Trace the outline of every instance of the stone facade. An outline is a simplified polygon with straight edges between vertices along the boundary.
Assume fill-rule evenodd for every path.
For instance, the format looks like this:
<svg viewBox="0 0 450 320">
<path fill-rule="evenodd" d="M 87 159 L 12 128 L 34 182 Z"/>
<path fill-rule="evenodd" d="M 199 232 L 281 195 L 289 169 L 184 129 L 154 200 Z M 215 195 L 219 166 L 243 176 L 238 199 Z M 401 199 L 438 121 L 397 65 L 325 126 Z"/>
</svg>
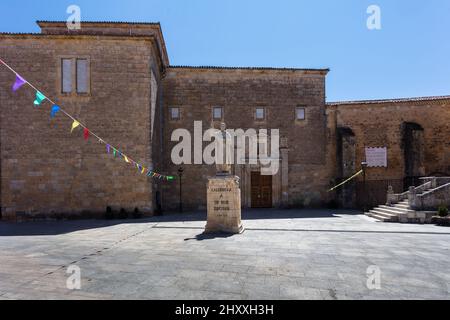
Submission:
<svg viewBox="0 0 450 320">
<path fill-rule="evenodd" d="M 331 103 L 327 104 L 328 122 L 336 124 L 336 150 L 338 151 L 336 163 L 336 176 L 340 178 L 347 177 L 361 168 L 361 164 L 365 159 L 365 147 L 387 147 L 387 168 L 367 168 L 366 173 L 370 197 L 375 199 L 378 204 L 385 203 L 385 195 L 388 185 L 392 185 L 396 194 L 407 190 L 410 185 L 422 183 L 418 177 L 429 176 L 450 176 L 450 97 L 446 97 L 435 97 L 389 100 L 361 101 Z M 354 186 L 350 185 L 338 191 L 338 198 L 349 206 L 355 206 Z M 345 193 L 353 196 L 349 200 Z"/>
<path fill-rule="evenodd" d="M 325 76 L 328 70 L 291 70 L 236 68 L 219 68 L 169 67 L 163 83 L 165 116 L 164 143 L 167 149 L 165 153 L 165 168 L 168 173 L 176 175 L 178 167 L 172 163 L 170 150 L 179 142 L 171 142 L 171 133 L 178 128 L 185 128 L 193 133 L 194 121 L 202 121 L 203 129 L 214 128 L 218 129 L 221 121 L 225 122 L 229 128 L 246 130 L 250 128 L 261 129 L 280 129 L 281 143 L 280 171 L 272 179 L 272 190 L 273 206 L 288 206 L 290 202 L 302 198 L 309 203 L 320 203 L 325 195 L 329 174 L 326 164 L 326 147 L 327 141 L 325 107 Z M 203 190 L 208 177 L 214 175 L 215 167 L 206 165 L 184 165 L 185 189 Z M 244 207 L 251 207 L 251 172 L 260 171 L 259 165 L 234 165 L 235 174 L 241 177 L 242 201 Z M 183 201 L 184 205 L 191 209 L 206 208 L 206 192 L 196 192 L 187 194 Z M 165 202 L 167 209 L 175 209 L 178 205 L 179 192 L 170 192 L 172 185 L 166 185 Z M 306 121 L 297 121 L 295 117 L 296 106 L 304 106 L 306 110 Z M 214 122 L 211 109 L 215 106 L 223 107 L 223 119 Z M 254 115 L 256 107 L 264 107 L 266 115 L 264 120 L 256 120 Z M 178 107 L 181 112 L 180 119 L 171 120 L 169 112 L 171 107 Z"/>
<path fill-rule="evenodd" d="M 364 147 L 386 146 L 388 150 L 388 168 L 372 168 L 367 171 L 367 180 L 401 180 L 408 176 L 450 175 L 450 97 L 330 103 L 325 102 L 325 80 L 328 69 L 185 67 L 170 66 L 160 25 L 152 23 L 134 23 L 84 22 L 80 31 L 67 31 L 64 22 L 39 22 L 42 32 L 37 34 L 0 34 L 0 57 L 37 87 L 106 140 L 129 155 L 162 173 L 176 176 L 180 166 L 171 162 L 171 151 L 176 142 L 171 141 L 172 132 L 179 128 L 186 128 L 193 134 L 194 121 L 201 121 L 204 130 L 218 126 L 223 120 L 231 129 L 279 129 L 281 137 L 279 171 L 274 177 L 258 180 L 259 165 L 236 165 L 233 174 L 240 177 L 242 207 L 254 207 L 255 181 L 260 181 L 273 207 L 325 206 L 335 199 L 342 205 L 352 207 L 357 205 L 359 179 L 337 192 L 326 192 L 330 187 L 358 170 L 364 158 Z M 11 94 L 15 75 L 0 65 L 1 149 L 1 210 L 3 218 L 14 218 L 17 212 L 29 215 L 58 213 L 77 214 L 85 212 L 103 214 L 107 208 L 134 210 L 152 214 L 161 209 L 176 210 L 179 205 L 179 182 L 162 182 L 145 177 L 105 152 L 104 147 L 93 139 L 86 144 L 80 131 L 70 134 L 70 120 L 60 115 L 50 121 L 48 102 L 38 109 L 33 107 L 34 91 L 27 87 Z M 182 180 L 184 209 L 206 209 L 206 180 L 215 173 L 215 167 L 203 164 L 186 165 Z M 81 58 L 89 60 L 90 90 L 88 94 L 61 94 L 61 58 Z M 212 107 L 222 107 L 224 118 L 213 120 Z M 305 108 L 305 120 L 296 120 L 296 108 Z M 171 119 L 171 107 L 180 108 L 180 119 Z M 266 111 L 263 120 L 255 117 L 256 107 Z M 381 192 L 385 198 L 387 184 Z M 406 188 L 403 183 L 396 188 Z"/>
<path fill-rule="evenodd" d="M 151 142 L 151 107 L 150 103 L 151 87 L 151 69 L 159 83 L 162 69 L 161 56 L 153 36 L 135 36 L 109 35 L 106 28 L 101 34 L 91 35 L 80 34 L 70 35 L 54 34 L 48 30 L 42 34 L 13 35 L 7 34 L 0 35 L 0 57 L 12 66 L 29 81 L 100 136 L 127 154 L 133 155 L 136 161 L 151 165 L 154 158 L 152 148 L 158 148 L 160 137 L 158 125 L 154 128 L 156 132 Z M 89 142 L 83 141 L 82 132 L 77 130 L 70 135 L 71 120 L 61 115 L 50 121 L 49 113 L 51 106 L 47 101 L 39 108 L 33 108 L 34 90 L 24 87 L 14 94 L 10 89 L 15 75 L 2 66 L 0 74 L 1 136 L 1 198 L 2 214 L 5 219 L 21 212 L 28 214 L 78 214 L 86 211 L 103 214 L 108 206 L 115 210 L 125 209 L 129 212 L 137 208 L 142 212 L 153 213 L 152 183 L 105 152 L 105 147 L 91 137 Z M 82 94 L 61 94 L 61 59 L 69 57 L 87 57 L 90 65 L 90 93 Z"/>
</svg>

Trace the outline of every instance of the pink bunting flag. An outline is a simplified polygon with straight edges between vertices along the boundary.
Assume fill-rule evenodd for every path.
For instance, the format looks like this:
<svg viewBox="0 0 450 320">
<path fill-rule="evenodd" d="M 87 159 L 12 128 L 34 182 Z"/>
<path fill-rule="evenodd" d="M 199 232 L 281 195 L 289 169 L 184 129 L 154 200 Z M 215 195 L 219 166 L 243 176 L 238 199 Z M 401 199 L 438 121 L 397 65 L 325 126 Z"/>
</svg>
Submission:
<svg viewBox="0 0 450 320">
<path fill-rule="evenodd" d="M 16 78 L 15 83 L 14 83 L 12 88 L 13 92 L 15 92 L 22 86 L 26 83 L 26 80 L 21 77 L 20 75 L 16 74 Z"/>
</svg>

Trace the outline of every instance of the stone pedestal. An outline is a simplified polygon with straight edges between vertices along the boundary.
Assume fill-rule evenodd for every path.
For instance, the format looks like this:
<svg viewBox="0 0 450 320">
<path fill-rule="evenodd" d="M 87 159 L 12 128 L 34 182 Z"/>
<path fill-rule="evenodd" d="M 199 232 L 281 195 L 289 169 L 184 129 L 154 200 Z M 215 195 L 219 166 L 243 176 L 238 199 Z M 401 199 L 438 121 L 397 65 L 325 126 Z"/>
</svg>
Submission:
<svg viewBox="0 0 450 320">
<path fill-rule="evenodd" d="M 207 192 L 207 207 L 208 211 L 207 216 L 207 223 L 205 229 L 205 233 L 215 233 L 220 232 L 236 234 L 242 233 L 244 230 L 241 220 L 241 192 L 239 186 L 239 177 L 230 175 L 219 176 L 219 175 L 214 177 L 209 178 Z"/>
</svg>

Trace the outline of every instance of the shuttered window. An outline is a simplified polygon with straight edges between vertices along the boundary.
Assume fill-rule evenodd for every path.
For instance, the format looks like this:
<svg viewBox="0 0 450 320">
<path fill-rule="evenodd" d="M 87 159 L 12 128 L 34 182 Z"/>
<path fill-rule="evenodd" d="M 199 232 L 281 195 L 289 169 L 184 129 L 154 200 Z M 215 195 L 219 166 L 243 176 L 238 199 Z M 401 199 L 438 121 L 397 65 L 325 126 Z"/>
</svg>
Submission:
<svg viewBox="0 0 450 320">
<path fill-rule="evenodd" d="M 85 94 L 90 93 L 90 73 L 89 58 L 71 58 L 67 57 L 61 59 L 61 92 L 64 94 Z"/>
<path fill-rule="evenodd" d="M 71 93 L 72 91 L 72 59 L 62 59 L 62 69 L 61 67 L 62 72 L 61 79 L 62 79 L 62 83 L 61 87 L 62 89 L 62 93 Z"/>
<path fill-rule="evenodd" d="M 88 60 L 86 59 L 77 59 L 76 65 L 77 67 L 76 75 L 77 77 L 77 93 L 88 93 L 88 84 L 89 86 L 88 79 Z"/>
</svg>

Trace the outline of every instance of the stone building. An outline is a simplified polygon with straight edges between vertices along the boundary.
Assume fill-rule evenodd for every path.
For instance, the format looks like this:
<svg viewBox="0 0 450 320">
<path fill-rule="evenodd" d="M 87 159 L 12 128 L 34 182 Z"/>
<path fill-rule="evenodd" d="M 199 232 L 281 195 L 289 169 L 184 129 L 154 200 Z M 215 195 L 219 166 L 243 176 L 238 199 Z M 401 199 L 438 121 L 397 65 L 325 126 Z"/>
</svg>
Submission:
<svg viewBox="0 0 450 320">
<path fill-rule="evenodd" d="M 0 33 L 0 58 L 70 113 L 79 119 L 99 135 L 142 163 L 164 174 L 177 176 L 180 166 L 184 170 L 181 182 L 184 209 L 205 209 L 207 176 L 214 174 L 214 166 L 203 164 L 175 165 L 171 159 L 171 151 L 176 142 L 170 141 L 174 129 L 184 128 L 193 133 L 194 121 L 201 121 L 203 129 L 216 128 L 224 121 L 229 128 L 279 129 L 281 135 L 279 169 L 274 176 L 262 175 L 259 164 L 244 164 L 233 167 L 237 176 L 241 176 L 243 207 L 326 206 L 337 200 L 343 206 L 354 207 L 359 204 L 361 178 L 336 192 L 327 192 L 330 187 L 358 170 L 364 158 L 364 147 L 388 147 L 388 167 L 368 169 L 366 177 L 373 201 L 382 201 L 382 195 L 375 194 L 379 188 L 384 195 L 388 183 L 394 183 L 396 189 L 404 189 L 417 177 L 429 175 L 450 175 L 450 97 L 350 102 L 326 103 L 325 79 L 329 69 L 190 67 L 170 65 L 159 23 L 83 22 L 80 30 L 68 30 L 65 22 L 39 21 L 41 33 L 18 34 Z M 179 205 L 179 181 L 169 182 L 147 178 L 105 152 L 104 147 L 92 139 L 86 143 L 78 132 L 70 133 L 70 121 L 63 116 L 50 120 L 48 103 L 33 109 L 34 91 L 24 87 L 13 94 L 10 89 L 15 77 L 8 69 L 0 65 L 0 102 L 1 212 L 4 220 L 19 215 L 81 214 L 85 212 L 102 215 L 108 206 L 114 210 L 139 211 L 149 214 L 159 210 L 176 210 Z"/>
</svg>

